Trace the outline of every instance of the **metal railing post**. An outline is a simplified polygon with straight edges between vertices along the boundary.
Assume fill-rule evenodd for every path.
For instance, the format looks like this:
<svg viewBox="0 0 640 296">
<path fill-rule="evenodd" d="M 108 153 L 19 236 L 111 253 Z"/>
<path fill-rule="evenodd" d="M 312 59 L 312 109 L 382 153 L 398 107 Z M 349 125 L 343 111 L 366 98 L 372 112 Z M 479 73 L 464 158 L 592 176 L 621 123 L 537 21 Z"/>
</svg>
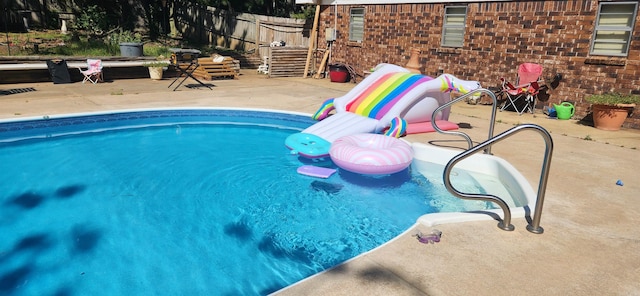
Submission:
<svg viewBox="0 0 640 296">
<path fill-rule="evenodd" d="M 473 147 L 457 155 L 450 160 L 445 167 L 443 178 L 445 186 L 454 196 L 464 199 L 478 199 L 493 202 L 499 205 L 504 213 L 504 219 L 497 225 L 504 230 L 513 230 L 513 225 L 511 225 L 511 213 L 508 205 L 499 197 L 487 194 L 477 194 L 463 193 L 455 189 L 451 184 L 450 175 L 453 168 L 457 163 L 484 148 L 488 147 L 513 135 L 525 129 L 532 129 L 540 133 L 543 137 L 546 146 L 545 151 L 538 189 L 534 214 L 531 224 L 526 227 L 528 231 L 538 234 L 543 233 L 543 228 L 539 225 L 543 206 L 553 149 L 553 142 L 549 133 L 543 127 L 533 124 L 524 124 L 512 128 Z"/>
<path fill-rule="evenodd" d="M 492 91 L 483 88 L 479 88 L 459 97 L 456 98 L 436 108 L 432 114 L 432 125 L 437 132 L 444 134 L 448 134 L 460 136 L 464 138 L 467 142 L 469 149 L 473 147 L 472 139 L 465 133 L 457 131 L 447 131 L 440 129 L 437 125 L 437 121 L 435 121 L 436 115 L 444 109 L 477 93 L 484 93 L 488 94 L 491 98 L 493 102 L 492 107 L 493 105 L 489 128 L 488 140 L 489 139 L 493 138 L 497 106 L 497 99 L 495 95 Z M 488 146 L 485 150 L 485 154 L 491 154 L 491 146 Z"/>
</svg>

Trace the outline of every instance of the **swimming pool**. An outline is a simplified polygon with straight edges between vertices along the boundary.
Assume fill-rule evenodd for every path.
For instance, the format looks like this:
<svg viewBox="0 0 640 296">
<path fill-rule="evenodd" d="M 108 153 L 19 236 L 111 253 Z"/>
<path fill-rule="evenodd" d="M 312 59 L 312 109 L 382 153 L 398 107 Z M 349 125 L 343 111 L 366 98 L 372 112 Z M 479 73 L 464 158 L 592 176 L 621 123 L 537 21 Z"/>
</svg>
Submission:
<svg viewBox="0 0 640 296">
<path fill-rule="evenodd" d="M 295 170 L 304 161 L 289 153 L 283 144 L 285 137 L 314 123 L 305 115 L 264 110 L 216 109 L 188 109 L 182 110 L 133 110 L 125 112 L 50 117 L 0 123 L 0 234 L 0 292 L 20 295 L 43 294 L 89 295 L 100 294 L 267 294 L 375 248 L 406 230 L 425 214 L 439 211 L 490 210 L 491 204 L 455 199 L 434 179 L 419 173 L 422 169 L 416 168 L 386 177 L 366 177 L 342 171 L 326 180 L 298 175 Z M 471 190 L 485 191 L 476 181 L 476 175 L 458 169 L 458 185 Z"/>
</svg>

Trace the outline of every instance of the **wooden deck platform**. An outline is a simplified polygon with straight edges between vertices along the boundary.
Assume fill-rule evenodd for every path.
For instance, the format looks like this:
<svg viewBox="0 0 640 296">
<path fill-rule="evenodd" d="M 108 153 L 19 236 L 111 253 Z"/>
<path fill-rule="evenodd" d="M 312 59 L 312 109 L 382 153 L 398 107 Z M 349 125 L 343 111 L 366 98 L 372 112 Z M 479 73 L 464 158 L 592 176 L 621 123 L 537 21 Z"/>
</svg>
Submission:
<svg viewBox="0 0 640 296">
<path fill-rule="evenodd" d="M 193 72 L 194 76 L 200 79 L 207 80 L 212 80 L 222 78 L 230 78 L 234 79 L 238 78 L 239 70 L 233 58 L 229 57 L 224 57 L 221 62 L 216 62 L 213 57 L 198 58 L 199 67 Z"/>
</svg>

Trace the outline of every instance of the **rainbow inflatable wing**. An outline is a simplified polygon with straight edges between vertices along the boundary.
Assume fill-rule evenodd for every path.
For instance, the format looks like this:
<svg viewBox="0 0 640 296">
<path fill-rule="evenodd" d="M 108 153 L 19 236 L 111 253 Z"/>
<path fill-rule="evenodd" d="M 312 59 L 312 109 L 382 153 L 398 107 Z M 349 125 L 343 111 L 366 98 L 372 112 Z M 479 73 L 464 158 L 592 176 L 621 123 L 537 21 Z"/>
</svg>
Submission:
<svg viewBox="0 0 640 296">
<path fill-rule="evenodd" d="M 294 152 L 309 158 L 326 157 L 332 142 L 340 137 L 360 133 L 379 133 L 388 128 L 387 134 L 398 137 L 403 134 L 408 122 L 418 122 L 429 121 L 434 110 L 441 105 L 449 101 L 449 92 L 453 90 L 465 93 L 481 86 L 477 81 L 465 81 L 448 74 L 444 74 L 435 79 L 427 76 L 411 73 L 406 69 L 395 65 L 387 64 L 382 64 L 370 75 L 345 95 L 341 97 L 327 100 L 313 116 L 313 119 L 322 120 L 299 133 L 289 136 L 285 141 L 285 145 Z M 328 116 L 333 109 L 337 113 L 332 116 Z M 448 117 L 448 113 L 443 115 Z"/>
</svg>

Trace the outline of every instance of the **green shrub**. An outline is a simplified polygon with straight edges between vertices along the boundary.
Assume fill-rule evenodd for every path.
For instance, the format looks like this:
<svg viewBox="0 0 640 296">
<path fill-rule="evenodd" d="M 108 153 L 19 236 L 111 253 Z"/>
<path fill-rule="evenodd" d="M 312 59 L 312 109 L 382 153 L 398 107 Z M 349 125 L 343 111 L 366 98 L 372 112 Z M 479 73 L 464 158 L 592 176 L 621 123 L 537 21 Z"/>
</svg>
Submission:
<svg viewBox="0 0 640 296">
<path fill-rule="evenodd" d="M 170 52 L 168 47 L 160 44 L 158 43 L 150 43 L 145 45 L 143 49 L 145 57 L 146 56 L 161 56 L 166 57 L 171 56 L 171 52 Z"/>
<path fill-rule="evenodd" d="M 111 43 L 119 44 L 120 43 L 141 43 L 142 41 L 142 37 L 140 33 L 135 33 L 130 31 L 120 30 L 121 31 L 116 31 L 109 35 L 108 38 L 109 39 Z"/>
<path fill-rule="evenodd" d="M 606 105 L 631 104 L 640 104 L 640 96 L 636 95 L 628 94 L 623 94 L 612 92 L 609 93 L 590 95 L 584 98 L 586 101 L 593 104 Z"/>
<path fill-rule="evenodd" d="M 169 63 L 165 61 L 153 61 L 155 62 L 151 62 L 143 63 L 144 68 L 145 67 L 168 67 L 169 65 Z"/>
<path fill-rule="evenodd" d="M 104 32 L 108 30 L 108 22 L 107 13 L 101 8 L 96 5 L 91 5 L 82 10 L 78 16 L 74 24 L 75 29 L 82 30 L 88 33 L 88 35 L 100 35 Z"/>
<path fill-rule="evenodd" d="M 108 52 L 112 55 L 117 55 L 120 51 L 120 43 L 142 43 L 142 37 L 140 33 L 134 33 L 130 31 L 125 31 L 121 29 L 115 31 L 108 35 L 104 43 L 107 47 Z"/>
</svg>

